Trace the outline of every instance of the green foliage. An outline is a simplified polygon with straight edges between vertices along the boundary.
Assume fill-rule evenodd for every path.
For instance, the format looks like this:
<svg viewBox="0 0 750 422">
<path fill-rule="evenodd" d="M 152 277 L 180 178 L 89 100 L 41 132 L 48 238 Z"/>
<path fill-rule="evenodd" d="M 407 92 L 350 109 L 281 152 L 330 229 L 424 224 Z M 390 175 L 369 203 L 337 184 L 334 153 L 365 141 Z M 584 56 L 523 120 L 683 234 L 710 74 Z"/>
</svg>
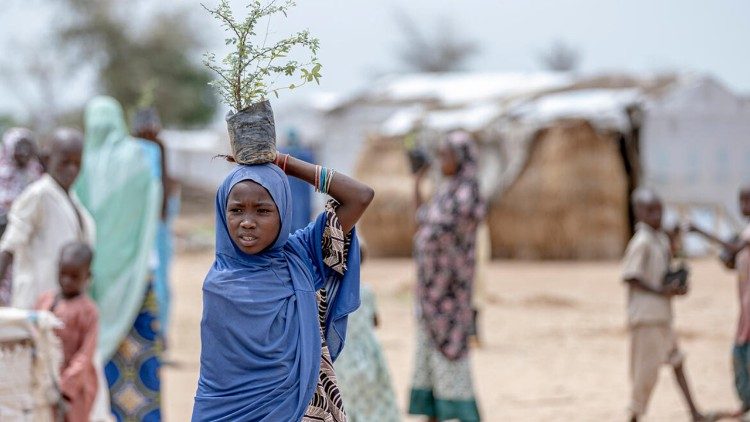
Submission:
<svg viewBox="0 0 750 422">
<path fill-rule="evenodd" d="M 6 114 L 0 114 L 0 139 L 5 131 L 6 130 L 10 128 L 18 125 L 17 121 L 13 118 L 13 116 Z"/>
<path fill-rule="evenodd" d="M 212 52 L 204 55 L 204 64 L 218 74 L 219 78 L 211 82 L 224 102 L 236 111 L 242 110 L 272 94 L 278 98 L 279 92 L 286 89 L 292 90 L 311 82 L 319 83 L 321 66 L 317 58 L 320 41 L 305 30 L 271 44 L 267 45 L 271 16 L 280 13 L 286 16 L 289 9 L 295 5 L 294 0 L 287 0 L 278 5 L 274 0 L 265 5 L 259 0 L 254 0 L 247 6 L 248 14 L 243 20 L 236 19 L 227 0 L 220 0 L 218 6 L 212 9 L 202 5 L 213 17 L 220 21 L 228 36 L 225 41 L 227 45 L 233 46 L 232 51 L 220 62 Z M 279 59 L 286 59 L 296 46 L 310 52 L 309 62 L 302 63 L 296 60 L 288 60 L 279 65 Z M 301 83 L 280 84 L 278 79 L 300 77 Z M 259 35 L 258 28 L 267 17 L 264 34 Z"/>
<path fill-rule="evenodd" d="M 73 49 L 77 61 L 97 62 L 99 82 L 103 92 L 118 99 L 129 113 L 147 103 L 157 108 L 166 126 L 194 127 L 206 124 L 213 120 L 218 103 L 213 91 L 208 85 L 212 75 L 195 58 L 203 47 L 194 26 L 190 22 L 190 16 L 185 10 L 155 11 L 143 25 L 144 30 L 137 34 L 132 31 L 132 11 L 126 9 L 132 4 L 123 4 L 117 0 L 64 0 L 72 14 L 72 21 L 57 32 L 62 46 Z"/>
</svg>

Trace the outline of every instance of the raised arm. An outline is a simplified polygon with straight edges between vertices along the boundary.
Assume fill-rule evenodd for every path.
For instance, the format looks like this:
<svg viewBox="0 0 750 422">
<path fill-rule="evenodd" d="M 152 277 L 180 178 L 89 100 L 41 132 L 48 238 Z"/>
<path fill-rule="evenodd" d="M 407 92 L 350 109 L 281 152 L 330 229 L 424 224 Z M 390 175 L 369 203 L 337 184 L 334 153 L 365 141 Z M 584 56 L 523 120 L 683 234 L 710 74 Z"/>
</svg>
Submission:
<svg viewBox="0 0 750 422">
<path fill-rule="evenodd" d="M 370 187 L 337 171 L 332 177 L 329 186 L 328 194 L 340 204 L 337 210 L 337 215 L 345 233 L 349 233 L 356 224 L 371 202 L 374 196 L 374 190 Z M 297 178 L 315 186 L 318 175 L 317 166 L 286 154 L 277 154 L 276 164 L 282 168 L 286 174 Z"/>
<path fill-rule="evenodd" d="M 417 210 L 421 207 L 424 202 L 421 185 L 426 176 L 428 169 L 427 165 L 419 170 L 414 174 L 414 197 L 415 209 Z"/>
</svg>

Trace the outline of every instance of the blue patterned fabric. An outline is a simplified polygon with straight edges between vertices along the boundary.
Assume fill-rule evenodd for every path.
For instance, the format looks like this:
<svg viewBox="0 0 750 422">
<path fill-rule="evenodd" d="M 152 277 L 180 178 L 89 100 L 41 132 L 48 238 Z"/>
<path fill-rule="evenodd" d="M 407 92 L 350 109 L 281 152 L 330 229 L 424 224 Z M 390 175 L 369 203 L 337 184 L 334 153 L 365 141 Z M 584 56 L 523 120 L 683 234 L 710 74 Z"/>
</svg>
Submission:
<svg viewBox="0 0 750 422">
<path fill-rule="evenodd" d="M 159 329 L 157 301 L 154 292 L 149 284 L 145 300 L 132 328 L 112 358 L 105 367 L 105 373 L 109 388 L 112 411 L 118 422 L 156 422 L 161 420 L 160 392 L 161 340 Z"/>
</svg>

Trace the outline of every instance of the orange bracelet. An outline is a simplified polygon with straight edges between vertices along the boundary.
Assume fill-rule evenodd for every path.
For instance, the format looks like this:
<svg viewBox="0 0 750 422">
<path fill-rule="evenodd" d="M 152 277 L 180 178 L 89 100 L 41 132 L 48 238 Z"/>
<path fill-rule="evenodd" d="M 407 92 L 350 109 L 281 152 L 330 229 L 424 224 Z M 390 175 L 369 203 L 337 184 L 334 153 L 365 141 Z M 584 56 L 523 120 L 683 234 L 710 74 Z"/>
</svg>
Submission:
<svg viewBox="0 0 750 422">
<path fill-rule="evenodd" d="M 289 154 L 286 154 L 284 158 L 282 169 L 283 172 L 286 173 L 286 169 L 288 160 L 289 158 Z"/>
</svg>

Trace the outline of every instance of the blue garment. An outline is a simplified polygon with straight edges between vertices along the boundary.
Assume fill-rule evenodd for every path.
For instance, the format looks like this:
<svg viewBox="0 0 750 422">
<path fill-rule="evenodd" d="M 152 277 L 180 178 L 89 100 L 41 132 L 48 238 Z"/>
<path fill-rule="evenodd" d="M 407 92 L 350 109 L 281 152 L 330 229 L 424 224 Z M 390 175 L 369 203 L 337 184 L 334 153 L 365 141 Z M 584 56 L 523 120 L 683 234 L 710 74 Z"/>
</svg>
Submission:
<svg viewBox="0 0 750 422">
<path fill-rule="evenodd" d="M 158 422 L 162 420 L 161 406 L 160 377 L 161 362 L 160 353 L 162 347 L 158 325 L 153 322 L 157 319 L 157 301 L 151 284 L 148 285 L 142 307 L 124 342 L 104 368 L 110 399 L 111 410 L 117 422 L 131 421 Z"/>
<path fill-rule="evenodd" d="M 310 223 L 312 215 L 312 187 L 309 183 L 293 177 L 289 179 L 293 204 L 292 222 L 289 233 L 293 233 L 300 229 L 305 227 Z M 307 162 L 315 162 L 313 154 L 309 149 L 302 147 L 292 146 L 282 150 L 282 152 Z"/>
<path fill-rule="evenodd" d="M 750 409 L 750 343 L 744 343 L 742 344 L 735 344 L 732 351 L 733 359 L 733 366 L 736 392 L 742 403 L 742 409 L 746 410 Z"/>
<path fill-rule="evenodd" d="M 159 308 L 159 318 L 161 335 L 165 339 L 167 338 L 170 319 L 171 299 L 170 276 L 169 278 L 171 263 L 174 252 L 172 226 L 176 217 L 179 213 L 180 205 L 180 195 L 173 195 L 168 198 L 167 214 L 166 219 L 161 220 L 157 228 L 156 243 L 156 250 L 158 257 L 158 266 L 154 274 L 154 290 L 157 300 Z"/>
<path fill-rule="evenodd" d="M 347 259 L 348 269 L 343 277 L 324 265 L 322 253 L 323 230 L 326 223 L 326 213 L 321 214 L 314 223 L 290 236 L 292 201 L 287 177 L 277 166 L 267 165 L 237 166 L 219 187 L 216 198 L 216 257 L 203 285 L 203 316 L 201 324 L 201 368 L 192 421 L 300 421 L 311 399 L 318 380 L 321 355 L 321 337 L 317 314 L 316 291 L 324 286 L 329 290 L 329 307 L 325 335 L 333 360 L 340 353 L 345 340 L 347 316 L 359 306 L 359 248 L 354 232 Z M 231 187 L 244 180 L 251 180 L 263 186 L 270 194 L 277 206 L 281 220 L 280 235 L 266 251 L 253 255 L 244 254 L 229 237 L 226 216 L 226 206 Z"/>
</svg>

